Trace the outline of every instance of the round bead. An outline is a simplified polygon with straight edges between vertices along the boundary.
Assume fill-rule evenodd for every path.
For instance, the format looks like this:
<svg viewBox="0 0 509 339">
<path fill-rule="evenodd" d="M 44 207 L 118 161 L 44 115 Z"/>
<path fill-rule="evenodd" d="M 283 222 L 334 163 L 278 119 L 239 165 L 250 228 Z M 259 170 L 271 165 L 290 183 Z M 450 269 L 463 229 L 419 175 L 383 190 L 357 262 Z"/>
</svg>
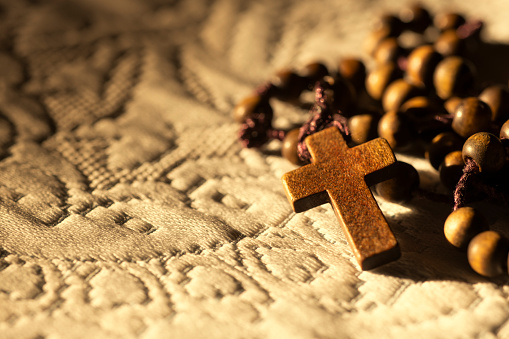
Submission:
<svg viewBox="0 0 509 339">
<path fill-rule="evenodd" d="M 385 90 L 390 83 L 396 79 L 401 76 L 401 72 L 394 63 L 388 63 L 386 64 L 380 65 L 374 69 L 367 75 L 366 80 L 366 90 L 369 95 L 376 100 L 380 100 Z"/>
<path fill-rule="evenodd" d="M 403 79 L 397 79 L 391 83 L 386 89 L 383 95 L 382 102 L 383 108 L 385 111 L 389 111 L 398 110 L 403 103 L 409 99 L 419 95 L 423 92 L 419 88 L 409 83 Z"/>
<path fill-rule="evenodd" d="M 281 149 L 281 153 L 283 157 L 292 163 L 298 165 L 303 164 L 298 155 L 297 147 L 299 139 L 299 133 L 300 129 L 296 128 L 288 132 L 284 138 L 282 144 Z"/>
<path fill-rule="evenodd" d="M 448 99 L 444 102 L 444 107 L 447 112 L 451 115 L 454 115 L 455 112 L 460 103 L 462 102 L 463 98 L 457 97 L 455 96 Z"/>
<path fill-rule="evenodd" d="M 433 82 L 438 96 L 444 100 L 449 98 L 452 96 L 463 96 L 469 88 L 473 85 L 474 78 L 473 73 L 473 66 L 463 58 L 456 56 L 449 56 L 441 61 L 437 66 L 434 73 Z"/>
<path fill-rule="evenodd" d="M 369 34 L 364 43 L 364 47 L 367 54 L 372 55 L 373 55 L 374 52 L 379 43 L 386 38 L 390 36 L 392 36 L 391 33 L 390 29 L 387 27 L 380 27 Z"/>
<path fill-rule="evenodd" d="M 374 51 L 374 60 L 380 64 L 384 64 L 388 62 L 396 62 L 398 58 L 404 54 L 404 50 L 399 44 L 395 37 L 387 37 L 381 41 L 377 46 Z"/>
<path fill-rule="evenodd" d="M 378 125 L 378 132 L 379 136 L 386 139 L 392 148 L 401 148 L 407 146 L 413 140 L 415 135 L 413 125 L 409 117 L 405 114 L 398 111 L 391 111 L 384 114 L 381 118 Z"/>
<path fill-rule="evenodd" d="M 406 72 L 407 78 L 409 82 L 417 86 L 422 86 L 429 87 L 433 85 L 433 74 L 436 67 L 442 58 L 440 54 L 435 51 L 431 45 L 424 45 L 414 49 L 408 57 Z"/>
<path fill-rule="evenodd" d="M 333 77 L 326 77 L 326 80 L 330 83 L 332 87 L 333 95 L 331 98 L 331 103 L 333 110 L 339 110 L 346 116 L 352 115 L 356 101 L 356 93 L 355 89 L 351 83 L 339 77 L 331 78 Z"/>
<path fill-rule="evenodd" d="M 282 100 L 288 101 L 293 100 L 297 100 L 302 92 L 307 88 L 307 79 L 297 74 L 290 69 L 283 69 L 277 72 L 276 72 L 271 82 L 276 87 L 275 94 L 276 97 Z"/>
<path fill-rule="evenodd" d="M 500 132 L 500 139 L 509 139 L 509 120 L 507 120 L 502 126 Z"/>
<path fill-rule="evenodd" d="M 457 150 L 459 151 L 454 151 L 446 155 L 442 163 L 439 168 L 440 179 L 443 185 L 447 188 L 451 190 L 455 189 L 457 184 L 463 173 L 464 163 L 461 150 Z"/>
<path fill-rule="evenodd" d="M 479 168 L 479 171 L 485 173 L 491 173 L 499 171 L 504 166 L 506 153 L 503 145 L 499 138 L 490 133 L 485 132 L 481 132 L 473 135 L 464 143 L 462 153 L 464 161 L 469 158 L 475 161 Z"/>
<path fill-rule="evenodd" d="M 462 207 L 452 212 L 447 218 L 444 225 L 444 233 L 447 240 L 454 246 L 462 250 L 466 250 L 470 241 L 477 235 L 482 232 L 488 230 L 488 223 L 482 214 L 482 213 L 471 207 Z"/>
<path fill-rule="evenodd" d="M 464 141 L 465 140 L 453 132 L 448 131 L 439 134 L 433 138 L 426 151 L 425 156 L 433 167 L 438 170 L 441 163 L 442 163 L 446 155 L 454 151 L 462 149 Z"/>
<path fill-rule="evenodd" d="M 462 100 L 461 104 L 457 108 L 454 114 L 451 127 L 456 133 L 465 138 L 467 138 L 476 133 L 489 130 L 491 126 L 491 110 L 487 104 L 475 97 L 470 97 Z"/>
<path fill-rule="evenodd" d="M 233 113 L 233 117 L 236 122 L 240 123 L 244 123 L 246 119 L 250 117 L 254 113 L 264 113 L 268 112 L 271 116 L 273 112 L 271 107 L 267 100 L 263 100 L 260 96 L 255 94 L 246 97 L 239 102 L 234 108 Z"/>
<path fill-rule="evenodd" d="M 494 85 L 486 88 L 482 91 L 478 97 L 479 99 L 488 104 L 491 109 L 492 115 L 491 120 L 497 122 L 503 122 L 509 119 L 509 89 L 507 86 L 499 85 Z"/>
<path fill-rule="evenodd" d="M 383 28 L 388 29 L 390 37 L 391 36 L 397 36 L 401 34 L 405 27 L 405 25 L 401 20 L 400 18 L 391 14 L 383 14 L 380 18 L 378 24 L 377 22 L 376 27 L 377 29 L 381 29 Z"/>
<path fill-rule="evenodd" d="M 395 166 L 395 176 L 392 178 L 383 182 L 379 183 L 375 186 L 376 193 L 381 197 L 388 201 L 395 202 L 400 202 L 408 200 L 411 198 L 413 191 L 419 187 L 419 175 L 416 169 L 411 165 L 407 163 L 398 161 Z"/>
<path fill-rule="evenodd" d="M 304 66 L 303 69 L 298 73 L 301 77 L 305 78 L 308 86 L 308 89 L 312 90 L 316 82 L 325 76 L 329 74 L 327 67 L 323 63 L 319 62 L 311 62 Z"/>
<path fill-rule="evenodd" d="M 442 32 L 435 42 L 434 47 L 436 51 L 445 57 L 455 55 L 460 55 L 464 54 L 465 47 L 465 41 L 459 38 L 456 30 L 453 29 Z"/>
<path fill-rule="evenodd" d="M 483 276 L 494 277 L 503 274 L 507 272 L 507 259 L 509 251 L 509 241 L 503 237 L 498 232 L 492 231 L 486 231 L 479 234 L 473 238 L 468 246 L 468 260 L 472 269 Z"/>
<path fill-rule="evenodd" d="M 338 66 L 338 71 L 341 76 L 345 79 L 351 82 L 353 86 L 357 89 L 363 88 L 365 82 L 366 74 L 366 68 L 364 64 L 360 59 L 356 58 L 344 58 L 339 61 Z"/>
<path fill-rule="evenodd" d="M 429 12 L 422 6 L 418 4 L 415 4 L 411 6 L 402 10 L 400 14 L 400 17 L 403 22 L 407 24 L 407 28 L 418 33 L 424 32 L 428 26 L 432 24 L 432 18 Z"/>
<path fill-rule="evenodd" d="M 434 24 L 439 30 L 443 31 L 451 29 L 456 29 L 460 26 L 462 25 L 466 22 L 465 18 L 461 15 L 457 13 L 452 13 L 448 12 L 450 13 L 443 13 L 436 15 L 435 19 L 434 20 Z"/>
<path fill-rule="evenodd" d="M 405 113 L 413 117 L 419 118 L 424 117 L 428 115 L 435 114 L 437 110 L 434 104 L 428 97 L 422 96 L 416 96 L 404 102 L 401 106 L 400 111 Z"/>
<path fill-rule="evenodd" d="M 352 141 L 357 144 L 361 144 L 373 139 L 377 137 L 377 129 L 379 117 L 372 114 L 360 114 L 352 117 L 348 120 L 348 125 Z"/>
</svg>

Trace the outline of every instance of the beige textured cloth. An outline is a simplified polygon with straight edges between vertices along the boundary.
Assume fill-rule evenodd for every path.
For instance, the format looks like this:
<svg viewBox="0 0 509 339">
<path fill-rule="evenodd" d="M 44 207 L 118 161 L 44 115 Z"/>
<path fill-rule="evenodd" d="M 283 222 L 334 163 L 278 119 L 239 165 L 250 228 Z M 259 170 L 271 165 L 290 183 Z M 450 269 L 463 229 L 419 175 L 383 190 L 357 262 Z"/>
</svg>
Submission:
<svg viewBox="0 0 509 339">
<path fill-rule="evenodd" d="M 378 200 L 402 248 L 402 259 L 372 271 L 360 272 L 331 208 L 327 204 L 299 214 L 293 213 L 280 183 L 281 175 L 295 167 L 277 155 L 277 143 L 265 152 L 242 149 L 236 141 L 237 126 L 230 118 L 233 105 L 282 66 L 297 67 L 310 60 L 319 58 L 332 67 L 339 57 L 349 55 L 364 56 L 361 43 L 379 13 L 400 10 L 402 2 L 358 0 L 276 1 L 196 0 L 190 1 L 130 0 L 20 1 L 2 0 L 0 7 L 0 258 L 0 338 L 387 338 L 480 338 L 509 337 L 509 291 L 506 278 L 487 280 L 470 271 L 465 254 L 453 250 L 443 237 L 443 223 L 451 208 L 450 201 L 429 197 L 449 197 L 438 181 L 437 174 L 424 159 L 398 155 L 418 168 L 424 193 L 402 206 Z M 486 39 L 509 43 L 509 4 L 505 1 L 429 1 L 424 2 L 434 12 L 449 8 L 486 21 Z M 306 112 L 284 103 L 276 103 L 277 124 L 284 127 L 303 120 Z M 499 205 L 483 204 L 482 208 L 495 228 L 506 234 L 507 211 Z"/>
</svg>

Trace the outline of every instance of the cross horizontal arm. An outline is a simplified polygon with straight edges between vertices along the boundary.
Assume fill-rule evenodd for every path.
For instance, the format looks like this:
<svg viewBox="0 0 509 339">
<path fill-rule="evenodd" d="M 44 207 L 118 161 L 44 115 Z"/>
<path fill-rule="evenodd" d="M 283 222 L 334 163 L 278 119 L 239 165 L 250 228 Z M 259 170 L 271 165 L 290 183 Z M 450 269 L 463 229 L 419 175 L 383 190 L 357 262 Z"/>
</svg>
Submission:
<svg viewBox="0 0 509 339">
<path fill-rule="evenodd" d="M 317 165 L 311 164 L 299 168 L 283 175 L 282 180 L 288 199 L 290 202 L 294 211 L 298 213 L 320 205 L 329 202 L 329 198 L 324 185 L 324 181 L 320 174 L 321 171 L 317 169 Z"/>
</svg>

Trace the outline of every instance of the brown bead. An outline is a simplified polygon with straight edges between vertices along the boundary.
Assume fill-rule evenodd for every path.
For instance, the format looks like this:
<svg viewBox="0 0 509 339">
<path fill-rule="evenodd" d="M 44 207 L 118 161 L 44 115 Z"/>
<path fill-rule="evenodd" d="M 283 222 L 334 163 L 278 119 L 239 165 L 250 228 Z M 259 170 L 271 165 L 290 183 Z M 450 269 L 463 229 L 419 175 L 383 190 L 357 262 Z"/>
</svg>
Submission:
<svg viewBox="0 0 509 339">
<path fill-rule="evenodd" d="M 509 139 L 509 120 L 507 120 L 502 126 L 500 132 L 500 139 L 504 140 L 505 139 Z"/>
<path fill-rule="evenodd" d="M 436 106 L 428 97 L 422 96 L 416 96 L 404 102 L 401 106 L 400 111 L 405 113 L 413 117 L 419 118 L 424 117 L 428 115 L 436 114 L 437 110 Z"/>
<path fill-rule="evenodd" d="M 452 115 L 455 113 L 457 108 L 461 102 L 462 102 L 463 98 L 457 97 L 455 96 L 448 99 L 444 102 L 444 107 L 447 112 Z"/>
<path fill-rule="evenodd" d="M 338 77 L 331 77 L 330 76 L 323 78 L 332 86 L 333 95 L 330 97 L 331 101 L 330 103 L 334 111 L 340 110 L 347 117 L 352 115 L 355 109 L 356 97 L 356 93 L 355 89 L 351 83 L 342 78 Z"/>
<path fill-rule="evenodd" d="M 415 134 L 413 124 L 409 116 L 398 111 L 391 111 L 384 114 L 381 118 L 378 125 L 378 132 L 379 136 L 386 139 L 392 148 L 402 148 L 410 144 L 414 140 Z"/>
<path fill-rule="evenodd" d="M 507 273 L 507 261 L 509 250 L 509 241 L 497 232 L 493 231 L 486 231 L 479 234 L 473 238 L 468 246 L 468 260 L 472 269 L 483 276 L 494 277 Z"/>
<path fill-rule="evenodd" d="M 388 64 L 379 65 L 368 74 L 366 78 L 366 91 L 372 98 L 376 100 L 380 100 L 385 90 L 390 83 L 401 76 L 401 72 L 394 63 L 386 63 Z"/>
<path fill-rule="evenodd" d="M 499 85 L 493 85 L 484 89 L 480 94 L 478 98 L 488 104 L 489 107 L 491 108 L 492 114 L 491 120 L 495 122 L 503 122 L 509 119 L 509 89 L 507 86 Z"/>
<path fill-rule="evenodd" d="M 264 100 L 258 95 L 254 94 L 246 97 L 239 102 L 234 108 L 233 113 L 233 117 L 235 121 L 239 123 L 243 123 L 249 117 L 254 113 L 267 112 L 272 113 L 272 109 L 268 102 Z"/>
<path fill-rule="evenodd" d="M 292 163 L 298 165 L 302 165 L 302 161 L 300 159 L 298 155 L 297 147 L 299 139 L 299 133 L 300 129 L 296 128 L 288 132 L 283 140 L 281 148 L 281 153 L 283 157 Z"/>
<path fill-rule="evenodd" d="M 372 114 L 360 114 L 352 117 L 348 120 L 348 125 L 352 141 L 357 144 L 361 144 L 373 139 L 377 137 L 377 129 L 379 117 Z"/>
<path fill-rule="evenodd" d="M 384 64 L 388 62 L 396 62 L 399 57 L 405 54 L 404 49 L 399 45 L 398 40 L 394 37 L 387 37 L 381 41 L 377 46 L 374 51 L 374 58 L 376 62 L 380 64 Z"/>
<path fill-rule="evenodd" d="M 475 97 L 464 98 L 455 111 L 451 127 L 459 135 L 465 138 L 467 138 L 476 133 L 489 130 L 491 126 L 491 110 L 487 104 Z"/>
<path fill-rule="evenodd" d="M 307 79 L 297 74 L 291 69 L 283 69 L 277 72 L 276 72 L 271 82 L 275 87 L 275 96 L 280 99 L 286 101 L 297 100 L 302 92 L 307 88 Z"/>
<path fill-rule="evenodd" d="M 398 79 L 389 84 L 383 95 L 382 100 L 383 109 L 386 111 L 391 111 L 399 109 L 403 103 L 411 98 L 422 94 L 422 90 L 403 79 Z"/>
<path fill-rule="evenodd" d="M 503 145 L 499 138 L 490 133 L 485 132 L 481 132 L 473 135 L 464 143 L 462 153 L 464 161 L 469 158 L 475 161 L 479 168 L 479 171 L 485 173 L 491 173 L 499 171 L 504 166 L 506 153 Z"/>
<path fill-rule="evenodd" d="M 437 66 L 434 73 L 433 82 L 438 96 L 444 100 L 454 96 L 463 96 L 473 84 L 474 79 L 473 72 L 474 74 L 473 67 L 469 62 L 462 58 L 457 56 L 450 56 L 442 60 Z"/>
<path fill-rule="evenodd" d="M 302 70 L 300 70 L 299 75 L 304 78 L 305 78 L 309 89 L 312 90 L 316 82 L 329 74 L 327 67 L 323 63 L 319 62 L 310 62 L 304 66 Z"/>
<path fill-rule="evenodd" d="M 442 32 L 435 42 L 434 45 L 435 50 L 443 56 L 445 57 L 455 55 L 463 55 L 465 52 L 465 41 L 462 39 L 460 39 L 455 29 L 453 29 Z"/>
<path fill-rule="evenodd" d="M 457 13 L 452 13 L 448 12 L 450 13 L 442 13 L 435 16 L 434 23 L 435 27 L 436 27 L 442 31 L 448 30 L 451 29 L 456 29 L 460 26 L 464 24 L 466 22 L 465 18 L 461 15 Z"/>
<path fill-rule="evenodd" d="M 440 165 L 443 161 L 446 155 L 454 151 L 462 149 L 464 141 L 465 140 L 456 134 L 456 133 L 448 131 L 439 134 L 431 141 L 425 154 L 425 156 L 433 167 L 438 170 Z"/>
<path fill-rule="evenodd" d="M 349 81 L 356 89 L 360 89 L 364 86 L 366 75 L 366 68 L 364 64 L 360 59 L 356 58 L 344 58 L 339 61 L 338 66 L 338 71 L 341 76 L 345 79 Z"/>
<path fill-rule="evenodd" d="M 386 38 L 392 36 L 391 33 L 390 29 L 387 27 L 383 27 L 383 26 L 376 29 L 369 34 L 364 43 L 364 47 L 367 54 L 372 55 L 373 55 L 374 52 L 379 43 Z"/>
<path fill-rule="evenodd" d="M 409 82 L 417 86 L 424 86 L 430 88 L 433 84 L 433 74 L 436 67 L 442 58 L 440 54 L 435 51 L 431 45 L 424 45 L 414 49 L 408 57 L 407 62 L 406 74 Z"/>
<path fill-rule="evenodd" d="M 487 220 L 484 217 L 479 211 L 471 207 L 461 207 L 451 213 L 447 218 L 444 225 L 444 233 L 447 240 L 454 246 L 462 250 L 466 250 L 470 241 L 478 234 L 489 229 Z"/>
<path fill-rule="evenodd" d="M 376 193 L 381 197 L 388 201 L 395 202 L 400 202 L 408 200 L 411 198 L 412 194 L 419 185 L 419 175 L 416 169 L 411 165 L 407 163 L 398 161 L 395 166 L 395 175 L 392 179 L 379 183 L 375 187 Z"/>
<path fill-rule="evenodd" d="M 422 6 L 418 4 L 415 4 L 411 6 L 402 10 L 400 14 L 400 17 L 403 22 L 407 24 L 407 29 L 420 33 L 424 32 L 428 26 L 432 24 L 432 18 L 429 12 Z"/>
<path fill-rule="evenodd" d="M 379 21 L 376 25 L 376 29 L 380 29 L 384 28 L 389 30 L 389 35 L 392 36 L 397 36 L 401 34 L 405 27 L 405 25 L 401 20 L 400 18 L 391 14 L 383 14 L 382 16 L 381 14 Z"/>
<path fill-rule="evenodd" d="M 450 153 L 446 155 L 442 163 L 439 168 L 440 179 L 443 185 L 447 188 L 451 190 L 455 189 L 457 184 L 463 173 L 464 163 L 461 150 L 457 150 Z"/>
</svg>

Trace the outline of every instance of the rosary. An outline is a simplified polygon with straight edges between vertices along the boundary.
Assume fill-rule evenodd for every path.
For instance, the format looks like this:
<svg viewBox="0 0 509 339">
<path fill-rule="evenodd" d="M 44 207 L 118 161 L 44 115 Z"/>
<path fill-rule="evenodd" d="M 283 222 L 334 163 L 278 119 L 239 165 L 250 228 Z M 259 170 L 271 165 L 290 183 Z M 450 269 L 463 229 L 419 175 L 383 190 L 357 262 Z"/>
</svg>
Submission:
<svg viewBox="0 0 509 339">
<path fill-rule="evenodd" d="M 234 118 L 240 125 L 239 140 L 245 148 L 260 148 L 273 139 L 281 140 L 281 156 L 300 167 L 284 175 L 282 181 L 287 197 L 295 212 L 301 212 L 327 202 L 331 204 L 361 269 L 368 270 L 400 258 L 398 243 L 370 190 L 372 185 L 376 194 L 391 202 L 403 202 L 409 199 L 419 184 L 419 174 L 413 165 L 396 160 L 393 150 L 405 150 L 417 143 L 426 145 L 425 157 L 439 173 L 442 184 L 453 192 L 453 210 L 444 222 L 444 235 L 450 244 L 467 253 L 469 263 L 473 270 L 490 278 L 508 272 L 509 240 L 497 232 L 489 230 L 488 223 L 480 211 L 468 204 L 487 196 L 509 204 L 509 163 L 506 159 L 509 152 L 509 86 L 498 84 L 489 86 L 480 91 L 475 85 L 475 67 L 468 57 L 483 43 L 480 36 L 484 24 L 479 21 L 468 21 L 459 13 L 442 13 L 434 17 L 421 5 L 405 8 L 399 15 L 385 14 L 366 41 L 367 52 L 373 59 L 374 67 L 368 71 L 364 63 L 358 58 L 345 58 L 339 61 L 337 69 L 333 73 L 321 62 L 312 62 L 299 70 L 285 69 L 277 72 L 272 80 L 260 86 L 236 105 L 233 112 Z M 302 93 L 313 91 L 314 97 L 309 119 L 299 128 L 284 131 L 274 128 L 272 122 L 274 113 L 270 101 L 274 99 L 299 104 Z M 401 41 L 405 34 L 417 40 L 410 47 L 403 47 Z"/>
</svg>

